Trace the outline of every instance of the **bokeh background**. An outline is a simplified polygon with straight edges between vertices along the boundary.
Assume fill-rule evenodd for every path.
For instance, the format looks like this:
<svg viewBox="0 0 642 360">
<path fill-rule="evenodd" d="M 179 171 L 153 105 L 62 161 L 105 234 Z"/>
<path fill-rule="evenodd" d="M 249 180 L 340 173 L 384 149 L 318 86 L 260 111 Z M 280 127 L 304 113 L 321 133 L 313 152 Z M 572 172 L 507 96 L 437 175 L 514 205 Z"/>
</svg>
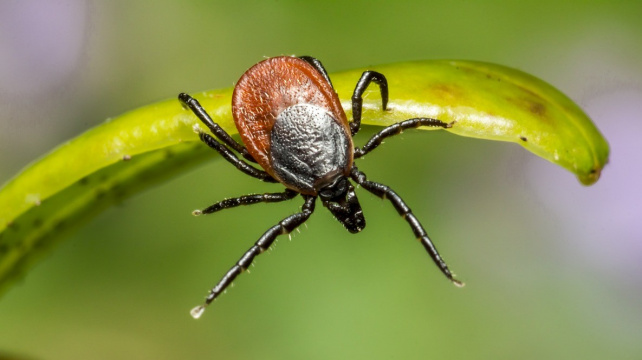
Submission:
<svg viewBox="0 0 642 360">
<path fill-rule="evenodd" d="M 4 182 L 32 160 L 79 133 L 125 111 L 184 92 L 230 87 L 249 66 L 265 57 L 283 54 L 313 55 L 322 60 L 330 72 L 388 62 L 444 58 L 484 60 L 519 68 L 552 83 L 584 108 L 612 145 L 611 160 L 598 184 L 583 188 L 570 173 L 528 153 L 517 145 L 464 138 L 442 132 L 406 132 L 358 164 L 373 179 L 390 185 L 406 199 L 454 270 L 468 284 L 462 290 L 449 285 L 389 204 L 360 191 L 360 197 L 369 225 L 361 234 L 350 235 L 322 207 L 292 240 L 280 239 L 274 250 L 258 258 L 251 274 L 246 274 L 196 322 L 187 313 L 265 229 L 299 208 L 300 201 L 233 209 L 208 217 L 192 217 L 190 211 L 227 197 L 278 189 L 245 176 L 220 159 L 135 197 L 107 211 L 73 235 L 0 299 L 0 357 L 34 359 L 175 359 L 179 358 L 264 359 L 642 359 L 642 191 L 638 182 L 642 174 L 642 1 L 286 1 L 158 1 L 7 0 L 0 2 L 0 182 Z M 363 143 L 376 129 L 363 130 L 355 142 Z"/>
</svg>

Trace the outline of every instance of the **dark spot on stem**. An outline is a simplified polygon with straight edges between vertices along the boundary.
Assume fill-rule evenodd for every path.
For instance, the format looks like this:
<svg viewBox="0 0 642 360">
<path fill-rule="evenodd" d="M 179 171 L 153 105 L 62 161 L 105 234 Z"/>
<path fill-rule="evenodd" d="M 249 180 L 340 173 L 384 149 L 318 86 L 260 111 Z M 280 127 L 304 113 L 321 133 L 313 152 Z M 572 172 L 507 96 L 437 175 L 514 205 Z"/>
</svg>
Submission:
<svg viewBox="0 0 642 360">
<path fill-rule="evenodd" d="M 59 220 L 54 226 L 54 230 L 56 230 L 58 231 L 62 229 L 66 224 L 67 223 L 63 220 Z"/>
<path fill-rule="evenodd" d="M 546 110 L 546 106 L 538 102 L 531 102 L 531 104 L 529 110 L 534 114 L 539 116 L 543 116 L 545 114 Z"/>
<path fill-rule="evenodd" d="M 37 241 L 32 245 L 32 249 L 41 249 L 45 247 L 45 245 L 43 241 Z"/>
<path fill-rule="evenodd" d="M 462 88 L 452 84 L 448 84 L 442 83 L 444 84 L 437 84 L 432 87 L 431 86 L 431 90 L 434 94 L 434 96 L 444 99 L 449 100 L 459 99 L 465 96 L 465 92 Z"/>
<path fill-rule="evenodd" d="M 526 137 L 524 136 L 520 136 L 520 140 L 525 141 L 523 142 L 527 142 L 528 141 Z"/>
<path fill-rule="evenodd" d="M 123 155 L 122 159 L 123 161 L 127 161 L 131 160 L 131 155 L 125 154 L 127 155 Z"/>
<path fill-rule="evenodd" d="M 502 80 L 498 77 L 491 75 L 493 74 L 487 73 L 486 74 L 486 78 L 491 80 L 500 81 Z"/>
<path fill-rule="evenodd" d="M 97 192 L 96 190 L 96 194 L 95 196 L 97 200 L 99 200 L 105 197 L 106 193 L 104 190 L 98 190 Z"/>
<path fill-rule="evenodd" d="M 43 222 L 43 219 L 41 218 L 36 218 L 35 220 L 34 218 L 33 225 L 36 229 L 37 228 L 41 226 L 42 226 Z"/>
<path fill-rule="evenodd" d="M 546 105 L 536 99 L 528 97 L 506 97 L 506 100 L 518 107 L 538 117 L 544 121 L 548 120 L 546 116 L 547 114 L 547 109 Z"/>
<path fill-rule="evenodd" d="M 121 185 L 119 184 L 115 184 L 110 190 L 113 197 L 118 203 L 122 202 L 125 198 L 127 193 L 125 188 Z"/>
</svg>

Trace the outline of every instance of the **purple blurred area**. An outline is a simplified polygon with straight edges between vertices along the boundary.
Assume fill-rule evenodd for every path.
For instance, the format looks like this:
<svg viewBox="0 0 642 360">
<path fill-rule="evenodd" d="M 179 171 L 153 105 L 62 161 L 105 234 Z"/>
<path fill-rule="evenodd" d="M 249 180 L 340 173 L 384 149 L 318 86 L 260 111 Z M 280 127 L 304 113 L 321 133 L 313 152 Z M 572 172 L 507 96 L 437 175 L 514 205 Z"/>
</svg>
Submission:
<svg viewBox="0 0 642 360">
<path fill-rule="evenodd" d="M 600 95 L 588 100 L 585 110 L 597 123 L 604 135 L 609 141 L 611 149 L 610 159 L 598 183 L 589 188 L 572 186 L 572 181 L 567 174 L 537 161 L 530 161 L 529 175 L 532 188 L 550 212 L 560 219 L 565 236 L 568 256 L 579 253 L 586 257 L 587 271 L 595 271 L 597 276 L 601 276 L 632 286 L 642 287 L 642 192 L 639 181 L 642 176 L 642 124 L 639 120 L 642 113 L 642 89 L 623 89 Z"/>
<path fill-rule="evenodd" d="M 61 1 L 34 0 L 30 1 L 6 1 L 0 4 L 0 34 L 3 34 L 2 38 L 0 57 L 0 91 L 11 96 L 21 96 L 34 97 L 44 94 L 50 94 L 53 89 L 59 89 L 69 82 L 71 77 L 77 72 L 85 51 L 88 20 L 87 6 L 84 1 L 70 0 Z"/>
<path fill-rule="evenodd" d="M 58 143 L 56 138 L 69 137 L 83 129 L 82 125 L 69 118 L 69 107 L 87 98 L 82 93 L 86 90 L 88 53 L 90 6 L 83 0 L 31 0 L 27 1 L 0 1 L 0 182 L 4 182 L 29 161 L 49 150 Z"/>
</svg>

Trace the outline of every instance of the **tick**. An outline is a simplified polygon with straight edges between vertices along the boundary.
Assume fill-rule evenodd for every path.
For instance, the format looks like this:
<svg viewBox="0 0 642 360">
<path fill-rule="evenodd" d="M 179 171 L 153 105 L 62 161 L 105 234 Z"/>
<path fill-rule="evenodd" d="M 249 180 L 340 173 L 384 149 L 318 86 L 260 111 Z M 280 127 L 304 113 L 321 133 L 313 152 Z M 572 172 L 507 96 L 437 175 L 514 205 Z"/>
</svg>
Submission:
<svg viewBox="0 0 642 360">
<path fill-rule="evenodd" d="M 242 172 L 265 182 L 278 183 L 286 187 L 282 192 L 248 195 L 223 200 L 204 209 L 194 211 L 194 215 L 209 214 L 233 207 L 264 202 L 279 202 L 292 199 L 299 195 L 304 199 L 301 211 L 285 218 L 265 232 L 209 292 L 204 303 L 190 311 L 193 318 L 199 318 L 207 306 L 229 286 L 235 278 L 249 267 L 256 256 L 267 250 L 279 235 L 288 234 L 307 220 L 314 211 L 317 198 L 350 233 L 357 233 L 364 229 L 366 222 L 351 180 L 376 196 L 389 200 L 411 229 L 443 274 L 457 286 L 462 286 L 449 269 L 419 221 L 399 195 L 388 186 L 367 180 L 366 175 L 355 166 L 354 159 L 362 157 L 379 146 L 385 138 L 398 134 L 406 129 L 424 126 L 450 128 L 453 124 L 430 118 L 412 118 L 384 128 L 360 148 L 353 145 L 353 137 L 360 129 L 363 93 L 372 82 L 378 85 L 382 100 L 382 111 L 387 111 L 388 85 L 385 75 L 374 71 L 365 71 L 357 83 L 352 96 L 352 123 L 348 121 L 329 77 L 321 62 L 310 56 L 293 57 L 283 56 L 266 59 L 255 65 L 242 75 L 233 92 L 232 111 L 235 123 L 244 145 L 237 142 L 217 124 L 213 121 L 198 101 L 183 92 L 178 97 L 183 106 L 190 109 L 215 136 L 211 135 L 194 126 L 201 140 Z M 257 163 L 260 169 L 249 163 Z"/>
</svg>

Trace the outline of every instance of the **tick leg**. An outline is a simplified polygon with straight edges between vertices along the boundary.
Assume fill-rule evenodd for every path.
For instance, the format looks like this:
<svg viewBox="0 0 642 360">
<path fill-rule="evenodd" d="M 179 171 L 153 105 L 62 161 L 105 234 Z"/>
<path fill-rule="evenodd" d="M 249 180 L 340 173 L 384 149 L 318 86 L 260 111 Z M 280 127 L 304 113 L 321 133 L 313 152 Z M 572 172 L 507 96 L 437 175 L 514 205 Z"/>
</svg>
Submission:
<svg viewBox="0 0 642 360">
<path fill-rule="evenodd" d="M 244 173 L 251 176 L 266 182 L 278 182 L 266 172 L 255 168 L 237 157 L 229 148 L 219 142 L 210 135 L 197 129 L 201 140 L 206 144 L 221 154 L 227 161 L 231 163 Z"/>
<path fill-rule="evenodd" d="M 373 71 L 364 71 L 354 90 L 352 98 L 352 112 L 353 120 L 350 125 L 352 136 L 356 135 L 360 128 L 363 101 L 362 96 L 369 85 L 373 81 L 379 85 L 382 99 L 382 110 L 386 111 L 388 100 L 388 85 L 386 77 L 381 73 Z"/>
<path fill-rule="evenodd" d="M 465 284 L 456 279 L 449 269 L 446 263 L 442 258 L 423 227 L 403 200 L 392 189 L 385 185 L 367 180 L 366 175 L 354 166 L 351 173 L 351 178 L 365 189 L 381 198 L 390 200 L 397 211 L 409 224 L 414 234 L 421 243 L 444 275 L 456 285 L 460 287 Z"/>
<path fill-rule="evenodd" d="M 447 128 L 451 128 L 455 122 L 446 123 L 440 120 L 429 118 L 413 118 L 388 126 L 375 135 L 361 148 L 355 148 L 354 153 L 354 157 L 357 158 L 361 157 L 378 147 L 383 141 L 385 139 L 391 136 L 397 135 L 403 132 L 403 130 L 425 126 Z"/>
<path fill-rule="evenodd" d="M 267 203 L 279 202 L 289 200 L 295 197 L 298 193 L 287 188 L 284 192 L 277 193 L 252 194 L 234 198 L 226 199 L 210 206 L 202 210 L 194 210 L 193 215 L 210 214 L 225 209 L 231 208 L 243 205 L 249 205 L 262 202 Z"/>
<path fill-rule="evenodd" d="M 320 72 L 328 83 L 333 87 L 331 81 L 327 72 L 325 68 L 319 60 L 311 56 L 300 56 L 299 58 L 305 61 L 311 65 Z"/>
<path fill-rule="evenodd" d="M 245 147 L 234 140 L 227 132 L 211 119 L 209 115 L 196 99 L 185 93 L 180 93 L 178 97 L 181 103 L 192 111 L 212 132 L 219 140 L 239 153 L 246 159 L 252 162 L 257 162 L 249 153 Z"/>
<path fill-rule="evenodd" d="M 316 196 L 303 195 L 305 199 L 301 212 L 291 215 L 284 219 L 264 233 L 258 240 L 237 262 L 223 277 L 207 296 L 204 304 L 192 309 L 191 313 L 194 318 L 200 317 L 207 306 L 225 290 L 232 282 L 235 278 L 249 267 L 256 256 L 262 253 L 269 248 L 275 239 L 280 235 L 289 233 L 307 220 L 314 211 Z"/>
</svg>

